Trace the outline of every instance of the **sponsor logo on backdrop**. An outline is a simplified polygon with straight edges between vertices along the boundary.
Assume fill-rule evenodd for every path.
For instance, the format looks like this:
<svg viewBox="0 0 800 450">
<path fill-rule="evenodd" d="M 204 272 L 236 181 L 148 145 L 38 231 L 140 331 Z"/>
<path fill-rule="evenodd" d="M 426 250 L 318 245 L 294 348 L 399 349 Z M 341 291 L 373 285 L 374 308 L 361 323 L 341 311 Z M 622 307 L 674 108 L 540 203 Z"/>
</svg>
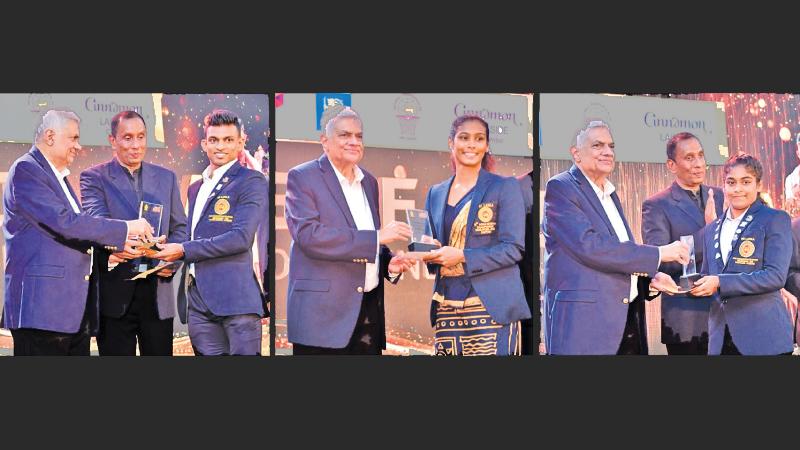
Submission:
<svg viewBox="0 0 800 450">
<path fill-rule="evenodd" d="M 419 113 L 422 109 L 419 101 L 414 95 L 408 94 L 403 94 L 395 99 L 394 104 L 394 111 L 398 121 L 401 139 L 416 140 L 416 129 L 417 123 L 420 118 Z"/>
</svg>

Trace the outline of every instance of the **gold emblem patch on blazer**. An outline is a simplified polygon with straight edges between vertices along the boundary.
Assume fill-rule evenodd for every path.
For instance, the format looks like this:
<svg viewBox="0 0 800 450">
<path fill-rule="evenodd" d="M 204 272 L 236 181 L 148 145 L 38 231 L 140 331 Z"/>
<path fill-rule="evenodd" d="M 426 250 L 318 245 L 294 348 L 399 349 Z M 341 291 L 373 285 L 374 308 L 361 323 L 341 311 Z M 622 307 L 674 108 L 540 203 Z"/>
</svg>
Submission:
<svg viewBox="0 0 800 450">
<path fill-rule="evenodd" d="M 230 205 L 227 199 L 223 198 L 219 198 L 215 203 L 214 205 L 214 209 L 215 213 L 219 215 L 223 215 L 227 213 L 230 209 Z"/>
<path fill-rule="evenodd" d="M 479 234 L 484 235 L 489 234 L 495 231 L 497 223 L 493 220 L 495 213 L 494 211 L 495 205 L 494 203 L 485 203 L 479 205 L 477 216 L 478 220 L 474 224 L 474 231 Z"/>
<path fill-rule="evenodd" d="M 739 248 L 739 253 L 742 257 L 747 258 L 753 255 L 755 251 L 755 246 L 752 241 L 747 240 L 747 241 L 742 242 Z"/>
<path fill-rule="evenodd" d="M 494 213 L 491 207 L 492 205 L 487 204 L 481 206 L 477 214 L 480 221 L 485 223 L 490 221 L 493 217 Z"/>
</svg>

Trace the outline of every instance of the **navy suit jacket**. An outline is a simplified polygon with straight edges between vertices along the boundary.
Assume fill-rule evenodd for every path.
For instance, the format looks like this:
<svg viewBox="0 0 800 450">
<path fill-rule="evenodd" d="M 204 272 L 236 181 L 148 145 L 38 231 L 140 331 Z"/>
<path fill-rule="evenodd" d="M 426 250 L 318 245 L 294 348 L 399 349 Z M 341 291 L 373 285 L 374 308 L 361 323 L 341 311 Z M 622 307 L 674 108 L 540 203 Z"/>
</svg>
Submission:
<svg viewBox="0 0 800 450">
<path fill-rule="evenodd" d="M 365 263 L 374 262 L 378 245 L 377 231 L 373 230 L 358 230 L 337 177 L 327 156 L 323 154 L 319 159 L 306 162 L 291 169 L 287 176 L 285 215 L 292 242 L 290 253 L 289 286 L 287 301 L 287 316 L 288 338 L 291 343 L 331 348 L 345 348 L 354 331 L 361 307 L 365 277 Z M 385 334 L 383 296 L 383 279 L 388 273 L 388 264 L 392 254 L 386 246 L 380 246 L 379 255 L 379 283 L 374 292 L 378 299 L 382 347 L 385 348 Z M 377 180 L 362 168 L 364 175 L 361 183 L 369 204 L 375 228 L 380 230 L 379 195 Z"/>
<path fill-rule="evenodd" d="M 644 201 L 642 208 L 642 231 L 644 244 L 658 246 L 665 245 L 680 239 L 681 236 L 692 235 L 694 239 L 696 269 L 699 274 L 704 257 L 704 233 L 705 221 L 704 214 L 678 183 L 674 181 L 671 186 Z M 711 303 L 710 297 L 693 297 L 686 295 L 675 295 L 661 294 L 661 342 L 666 344 L 687 343 L 693 340 L 708 341 L 708 313 Z M 677 284 L 683 273 L 682 264 L 675 262 L 661 263 L 659 270 L 670 275 Z M 715 206 L 717 217 L 722 217 L 724 197 L 722 190 L 712 186 L 714 193 Z M 700 189 L 704 205 L 708 200 L 708 186 L 701 185 Z"/>
<path fill-rule="evenodd" d="M 620 242 L 596 194 L 582 172 L 574 164 L 571 169 L 554 176 L 547 183 L 542 227 L 546 248 L 544 267 L 545 335 L 548 354 L 616 354 L 622 338 L 628 313 L 631 275 L 640 275 L 638 286 L 647 295 L 646 277 L 654 276 L 659 266 L 659 252 L 656 246 L 639 245 L 632 241 Z M 625 218 L 617 194 L 613 193 L 612 198 L 625 225 L 629 238 L 633 236 Z M 641 293 L 637 298 L 645 298 Z"/>
<path fill-rule="evenodd" d="M 138 219 L 140 206 L 136 193 L 132 187 L 125 169 L 115 157 L 110 161 L 90 168 L 81 173 L 80 182 L 83 206 L 87 214 L 94 216 L 127 220 Z M 143 161 L 141 170 L 143 201 L 164 205 L 161 219 L 160 230 L 170 243 L 181 243 L 187 239 L 187 220 L 181 200 L 176 176 L 172 171 Z M 99 251 L 95 254 L 98 267 L 95 273 L 99 275 L 100 301 L 100 313 L 105 316 L 120 318 L 124 315 L 133 298 L 136 283 L 128 280 L 137 274 L 133 261 L 121 263 L 110 271 L 107 270 L 109 251 Z M 176 295 L 173 286 L 173 277 L 166 278 L 152 275 L 147 279 L 157 284 L 157 303 L 159 319 L 173 318 L 175 314 Z"/>
<path fill-rule="evenodd" d="M 217 316 L 226 316 L 252 313 L 262 315 L 269 314 L 265 306 L 266 300 L 254 271 L 252 249 L 257 229 L 264 220 L 263 216 L 268 199 L 268 182 L 262 173 L 233 163 L 214 188 L 203 208 L 201 216 L 195 228 L 193 239 L 183 242 L 185 267 L 184 276 L 188 273 L 188 264 L 195 263 L 195 284 L 208 308 Z M 189 186 L 188 193 L 189 207 L 187 233 L 191 233 L 191 223 L 198 193 L 202 184 L 202 178 Z M 186 323 L 189 306 L 184 292 L 178 298 L 178 310 L 181 321 Z M 186 284 L 180 283 L 184 290 Z"/>
<path fill-rule="evenodd" d="M 75 214 L 49 164 L 42 153 L 35 147 L 16 160 L 10 168 L 3 198 L 5 212 L 3 221 L 6 243 L 3 327 L 8 329 L 31 328 L 72 334 L 78 331 L 87 306 L 93 310 L 89 312 L 91 332 L 96 332 L 98 303 L 97 291 L 93 289 L 90 297 L 89 275 L 93 250 L 90 242 L 123 249 L 127 235 L 127 226 L 124 221 L 98 218 L 82 214 Z M 79 202 L 78 197 L 72 192 L 75 201 Z"/>
<path fill-rule="evenodd" d="M 794 218 L 791 223 L 791 227 L 793 239 L 793 251 L 785 288 L 791 293 L 800 299 L 800 218 Z M 797 326 L 798 318 L 796 313 L 795 316 L 789 318 L 792 320 L 794 329 L 795 342 L 797 342 L 798 327 Z"/>
<path fill-rule="evenodd" d="M 507 324 L 531 317 L 517 263 L 522 259 L 525 235 L 525 208 L 518 181 L 514 178 L 504 177 L 481 170 L 473 192 L 467 219 L 467 228 L 464 249 L 464 270 L 477 294 L 492 319 L 501 324 Z M 430 188 L 426 200 L 426 209 L 431 219 L 434 238 L 446 246 L 450 236 L 443 236 L 445 211 L 450 188 L 455 176 Z M 483 231 L 476 231 L 476 227 L 485 222 L 478 218 L 478 210 L 493 211 L 487 223 L 495 222 L 495 226 Z M 440 282 L 439 265 L 428 265 L 435 268 L 435 286 Z M 431 325 L 435 324 L 435 301 L 431 309 Z"/>
<path fill-rule="evenodd" d="M 725 266 L 722 261 L 718 239 L 724 214 L 715 222 L 707 225 L 705 233 L 705 257 L 702 273 L 719 276 L 719 290 L 713 297 L 709 317 L 709 354 L 720 354 L 722 347 L 726 323 L 735 345 L 743 355 L 770 355 L 793 351 L 792 324 L 779 291 L 785 286 L 793 247 L 790 218 L 786 212 L 771 208 L 757 199 L 746 213 L 741 222 Z"/>
</svg>

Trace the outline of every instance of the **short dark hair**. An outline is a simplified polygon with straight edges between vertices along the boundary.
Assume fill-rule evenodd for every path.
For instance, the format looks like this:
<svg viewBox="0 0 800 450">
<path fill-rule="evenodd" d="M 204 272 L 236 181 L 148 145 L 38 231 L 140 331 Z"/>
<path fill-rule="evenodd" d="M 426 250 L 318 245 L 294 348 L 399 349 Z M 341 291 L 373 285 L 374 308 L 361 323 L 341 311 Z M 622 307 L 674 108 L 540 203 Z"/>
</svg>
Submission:
<svg viewBox="0 0 800 450">
<path fill-rule="evenodd" d="M 694 134 L 687 132 L 681 132 L 672 136 L 667 143 L 666 152 L 668 160 L 675 161 L 676 155 L 676 148 L 679 143 L 686 140 L 693 139 L 700 141 Z"/>
<path fill-rule="evenodd" d="M 116 137 L 116 134 L 119 123 L 123 120 L 132 119 L 136 118 L 140 119 L 146 128 L 146 122 L 142 116 L 138 112 L 131 110 L 127 110 L 118 113 L 111 119 L 110 128 L 111 132 L 111 136 Z"/>
<path fill-rule="evenodd" d="M 203 121 L 204 125 L 204 133 L 207 133 L 207 129 L 212 126 L 235 125 L 241 137 L 242 126 L 240 118 L 236 114 L 231 111 L 223 109 L 215 109 L 205 117 Z"/>
<path fill-rule="evenodd" d="M 755 157 L 746 153 L 740 152 L 727 160 L 723 167 L 723 175 L 725 176 L 736 166 L 743 166 L 755 177 L 757 182 L 761 181 L 763 173 L 763 167 L 759 160 Z"/>
<path fill-rule="evenodd" d="M 487 144 L 490 142 L 490 132 L 488 123 L 482 118 L 476 115 L 461 115 L 454 120 L 451 126 L 449 137 L 451 140 L 455 138 L 458 128 L 465 123 L 471 121 L 476 121 L 481 123 L 485 129 Z M 481 162 L 481 167 L 489 172 L 493 172 L 495 167 L 496 162 L 491 152 L 486 152 Z M 451 153 L 451 165 L 454 171 L 455 169 L 455 161 Z"/>
</svg>

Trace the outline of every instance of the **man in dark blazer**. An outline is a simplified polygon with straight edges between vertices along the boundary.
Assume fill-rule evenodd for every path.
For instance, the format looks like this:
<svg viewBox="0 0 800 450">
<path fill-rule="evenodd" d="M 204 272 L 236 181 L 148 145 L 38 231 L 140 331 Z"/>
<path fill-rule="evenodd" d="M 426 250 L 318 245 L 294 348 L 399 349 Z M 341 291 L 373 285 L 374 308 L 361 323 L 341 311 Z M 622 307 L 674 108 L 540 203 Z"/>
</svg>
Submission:
<svg viewBox="0 0 800 450">
<path fill-rule="evenodd" d="M 332 110 L 321 120 L 324 130 L 321 140 L 324 153 L 320 158 L 296 166 L 288 172 L 285 211 L 288 228 L 292 237 L 287 304 L 288 337 L 295 355 L 380 355 L 385 346 L 383 277 L 395 282 L 400 273 L 408 269 L 412 262 L 399 255 L 393 257 L 386 244 L 406 241 L 412 236 L 408 224 L 393 221 L 381 228 L 379 209 L 379 193 L 377 179 L 357 165 L 364 153 L 362 121 L 356 112 L 348 108 L 340 111 Z"/>
<path fill-rule="evenodd" d="M 675 261 L 688 262 L 688 247 L 678 241 L 662 246 L 639 245 L 634 242 L 614 186 L 608 179 L 614 168 L 615 145 L 608 126 L 600 121 L 592 121 L 579 134 L 570 150 L 575 164 L 567 171 L 554 176 L 547 182 L 542 229 L 546 242 L 544 295 L 545 299 L 545 342 L 549 354 L 648 354 L 643 301 L 650 298 L 649 286 L 652 280 L 659 289 L 678 290 L 671 277 L 657 270 L 661 263 Z"/>
<path fill-rule="evenodd" d="M 657 246 L 664 245 L 689 235 L 693 236 L 697 273 L 699 273 L 704 257 L 703 247 L 704 241 L 703 228 L 722 215 L 724 198 L 721 188 L 705 186 L 706 163 L 702 146 L 698 138 L 691 133 L 683 132 L 675 135 L 666 143 L 667 167 L 675 176 L 674 182 L 666 189 L 645 200 L 642 207 L 642 231 L 644 244 Z M 708 347 L 708 313 L 711 303 L 710 297 L 695 297 L 684 294 L 669 295 L 665 293 L 661 298 L 661 342 L 665 344 L 669 355 L 706 355 Z M 683 273 L 683 266 L 678 262 L 661 263 L 659 270 L 668 274 L 678 284 Z"/>
<path fill-rule="evenodd" d="M 535 215 L 533 209 L 533 171 L 518 177 L 523 196 L 525 211 L 525 248 L 519 265 L 525 291 L 526 298 L 532 317 L 521 321 L 522 355 L 539 355 L 539 350 L 541 323 L 541 307 L 537 292 L 534 292 L 534 271 L 533 258 L 534 252 L 539 251 L 537 227 L 535 225 Z"/>
<path fill-rule="evenodd" d="M 261 172 L 243 167 L 238 161 L 238 154 L 241 150 L 241 120 L 232 111 L 215 110 L 204 118 L 205 138 L 200 142 L 209 160 L 209 166 L 204 170 L 202 179 L 192 184 L 188 191 L 190 240 L 183 243 L 169 243 L 159 246 L 163 250 L 152 257 L 172 261 L 182 259 L 188 266 L 184 272 L 189 281 L 180 285 L 185 288 L 185 295 L 179 295 L 178 313 L 183 322 L 188 321 L 189 335 L 196 355 L 258 355 L 261 351 L 261 317 L 267 315 L 264 296 L 254 270 L 252 249 L 257 229 L 264 219 L 268 197 L 268 182 Z"/>
<path fill-rule="evenodd" d="M 92 264 L 93 242 L 113 251 L 120 249 L 134 253 L 134 242 L 128 239 L 129 234 L 152 238 L 152 228 L 143 219 L 127 221 L 92 217 L 83 213 L 79 199 L 69 182 L 69 166 L 81 149 L 79 142 L 79 117 L 70 111 L 48 110 L 36 132 L 34 147 L 12 164 L 4 190 L 4 233 L 6 241 L 6 259 L 4 305 L 2 326 L 12 331 L 15 355 L 89 355 L 90 335 L 97 333 L 98 290 L 90 287 L 91 274 L 99 269 Z"/>
<path fill-rule="evenodd" d="M 122 252 L 97 251 L 97 257 L 100 295 L 100 328 L 97 341 L 100 355 L 134 356 L 138 340 L 139 353 L 144 356 L 168 356 L 172 354 L 172 339 L 176 297 L 173 285 L 175 267 L 167 267 L 144 279 L 130 280 L 139 273 L 154 267 L 159 261 Z M 85 170 L 81 175 L 81 193 L 86 212 L 92 216 L 120 219 L 136 219 L 143 201 L 161 210 L 153 216 L 160 216 L 160 229 L 167 242 L 183 242 L 186 238 L 186 217 L 181 199 L 176 176 L 172 171 L 143 161 L 147 150 L 146 123 L 136 111 L 123 111 L 111 118 L 109 142 L 116 155 L 112 160 Z"/>
</svg>

